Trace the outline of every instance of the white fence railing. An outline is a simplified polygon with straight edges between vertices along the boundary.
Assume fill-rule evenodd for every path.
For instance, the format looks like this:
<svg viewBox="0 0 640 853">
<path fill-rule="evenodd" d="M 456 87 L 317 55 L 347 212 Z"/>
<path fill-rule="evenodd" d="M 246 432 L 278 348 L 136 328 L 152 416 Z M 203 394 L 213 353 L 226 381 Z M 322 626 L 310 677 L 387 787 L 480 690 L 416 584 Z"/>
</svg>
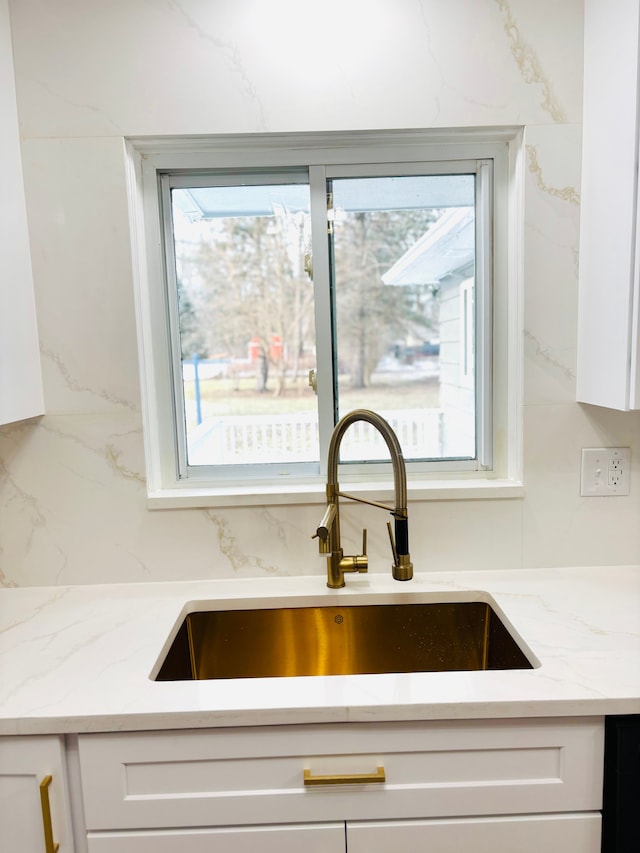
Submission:
<svg viewBox="0 0 640 853">
<path fill-rule="evenodd" d="M 189 465 L 254 464 L 273 462 L 287 463 L 313 461 L 319 459 L 319 443 L 317 414 L 311 413 L 274 414 L 257 416 L 225 416 L 206 421 L 190 432 L 188 438 Z M 443 454 L 443 413 L 440 409 L 380 411 L 381 415 L 387 420 L 398 437 L 405 459 L 438 458 Z M 349 461 L 387 459 L 389 455 L 384 439 L 373 427 L 363 422 L 356 422 L 346 431 L 341 447 L 341 459 Z"/>
</svg>

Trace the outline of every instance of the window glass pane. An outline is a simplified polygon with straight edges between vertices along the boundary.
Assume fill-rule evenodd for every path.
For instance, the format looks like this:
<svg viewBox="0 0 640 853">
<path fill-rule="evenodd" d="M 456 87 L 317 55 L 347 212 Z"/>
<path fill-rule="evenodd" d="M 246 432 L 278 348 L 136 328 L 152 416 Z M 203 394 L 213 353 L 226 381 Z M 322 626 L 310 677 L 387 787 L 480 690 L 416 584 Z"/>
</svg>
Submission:
<svg viewBox="0 0 640 853">
<path fill-rule="evenodd" d="M 475 342 L 474 338 L 475 226 L 475 175 L 438 175 L 378 178 L 332 179 L 328 187 L 333 296 L 335 304 L 338 406 L 340 416 L 360 406 L 376 410 L 386 418 L 397 433 L 406 459 L 472 459 L 476 458 Z M 371 426 L 357 423 L 346 433 L 341 449 L 342 462 L 389 458 L 386 446 Z"/>
<path fill-rule="evenodd" d="M 303 462 L 319 460 L 317 402 L 307 383 L 308 370 L 315 366 L 315 339 L 312 282 L 304 267 L 310 241 L 309 184 L 284 183 L 172 189 L 172 211 L 181 353 L 187 459 L 189 466 Z"/>
</svg>

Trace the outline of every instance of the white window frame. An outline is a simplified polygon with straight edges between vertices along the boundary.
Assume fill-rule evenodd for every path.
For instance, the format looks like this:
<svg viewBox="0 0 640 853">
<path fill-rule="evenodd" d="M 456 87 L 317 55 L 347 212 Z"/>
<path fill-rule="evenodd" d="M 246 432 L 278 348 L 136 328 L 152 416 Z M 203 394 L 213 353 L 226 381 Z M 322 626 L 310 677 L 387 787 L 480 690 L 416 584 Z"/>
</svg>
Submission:
<svg viewBox="0 0 640 853">
<path fill-rule="evenodd" d="M 522 272 L 521 268 L 522 220 L 521 210 L 522 138 L 518 128 L 483 131 L 410 131 L 363 133 L 280 134 L 163 139 L 127 139 L 129 205 L 138 332 L 148 497 L 149 507 L 261 505 L 324 501 L 326 446 L 321 449 L 320 473 L 299 478 L 285 477 L 202 480 L 179 478 L 180 463 L 176 448 L 172 361 L 168 319 L 172 309 L 167 298 L 164 244 L 169 244 L 169 224 L 160 217 L 161 174 L 167 172 L 309 167 L 311 191 L 330 177 L 383 174 L 387 163 L 422 163 L 426 161 L 478 160 L 478 180 L 491 180 L 490 192 L 482 192 L 487 208 L 484 216 L 477 216 L 478 226 L 491 228 L 490 259 L 478 258 L 478 266 L 492 266 L 492 289 L 478 287 L 476 341 L 492 340 L 491 346 L 481 347 L 477 367 L 477 438 L 483 464 L 472 470 L 451 470 L 449 463 L 408 464 L 409 499 L 429 499 L 483 497 L 516 497 L 522 494 L 521 476 Z M 380 501 L 392 496 L 390 465 L 341 466 L 340 480 Z M 332 413 L 320 411 L 321 434 L 330 435 Z M 318 346 L 318 380 L 331 367 Z M 326 233 L 326 220 L 311 224 L 316 234 Z M 325 254 L 314 249 L 314 266 L 325 263 Z M 318 345 L 329 332 L 321 327 L 316 330 Z M 479 238 L 478 247 L 488 244 Z"/>
</svg>

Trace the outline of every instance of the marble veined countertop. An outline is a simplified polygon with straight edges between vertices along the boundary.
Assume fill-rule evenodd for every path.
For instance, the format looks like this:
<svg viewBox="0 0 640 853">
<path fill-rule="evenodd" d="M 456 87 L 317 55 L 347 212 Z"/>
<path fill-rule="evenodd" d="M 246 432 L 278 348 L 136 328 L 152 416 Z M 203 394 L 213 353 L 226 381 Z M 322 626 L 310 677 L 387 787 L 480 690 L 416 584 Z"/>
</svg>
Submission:
<svg viewBox="0 0 640 853">
<path fill-rule="evenodd" d="M 409 583 L 398 583 L 383 574 L 348 576 L 345 590 L 328 591 L 323 577 L 241 579 L 184 582 L 0 589 L 0 734 L 24 734 L 140 730 L 289 723 L 527 717 L 640 713 L 640 566 L 419 574 Z M 517 634 L 538 665 L 527 670 L 395 674 L 168 682 L 156 682 L 151 678 L 175 628 L 189 608 L 202 609 L 207 601 L 212 609 L 263 606 L 444 600 L 472 600 L 479 597 L 494 603 L 500 615 Z"/>
</svg>

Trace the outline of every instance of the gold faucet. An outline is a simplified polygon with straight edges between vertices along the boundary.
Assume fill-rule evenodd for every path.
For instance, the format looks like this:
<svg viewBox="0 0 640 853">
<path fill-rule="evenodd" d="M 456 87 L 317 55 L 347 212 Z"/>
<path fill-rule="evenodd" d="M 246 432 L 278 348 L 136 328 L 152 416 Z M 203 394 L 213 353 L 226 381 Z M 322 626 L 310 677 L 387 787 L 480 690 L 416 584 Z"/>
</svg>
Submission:
<svg viewBox="0 0 640 853">
<path fill-rule="evenodd" d="M 328 454 L 328 470 L 326 490 L 327 508 L 313 538 L 319 537 L 319 552 L 327 555 L 327 586 L 334 589 L 345 587 L 344 574 L 350 572 L 368 572 L 368 558 L 366 552 L 366 528 L 363 532 L 363 543 L 362 554 L 355 556 L 344 556 L 340 541 L 339 497 L 345 498 L 378 507 L 390 511 L 395 520 L 395 538 L 391 528 L 391 523 L 387 524 L 393 556 L 392 574 L 395 580 L 405 581 L 413 578 L 413 569 L 408 546 L 408 524 L 406 470 L 399 442 L 396 435 L 386 420 L 376 413 L 365 409 L 358 409 L 347 414 L 337 424 L 331 436 Z M 339 491 L 338 479 L 338 459 L 340 442 L 348 427 L 356 421 L 364 421 L 375 427 L 385 440 L 391 456 L 395 494 L 395 508 Z"/>
</svg>

